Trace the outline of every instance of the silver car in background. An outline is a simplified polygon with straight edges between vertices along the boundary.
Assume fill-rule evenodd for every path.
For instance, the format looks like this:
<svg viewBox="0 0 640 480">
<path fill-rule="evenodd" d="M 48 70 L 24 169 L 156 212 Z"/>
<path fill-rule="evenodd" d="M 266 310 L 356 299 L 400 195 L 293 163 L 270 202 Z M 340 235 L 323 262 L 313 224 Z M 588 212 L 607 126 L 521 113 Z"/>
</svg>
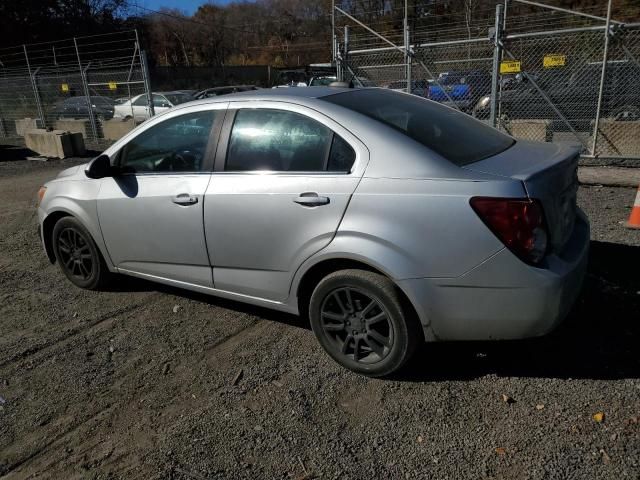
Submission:
<svg viewBox="0 0 640 480">
<path fill-rule="evenodd" d="M 422 341 L 516 339 L 546 334 L 561 322 L 578 294 L 585 270 L 590 235 L 588 221 L 576 205 L 578 152 L 574 149 L 513 139 L 453 109 L 414 96 L 382 89 L 350 89 L 321 87 L 250 91 L 178 106 L 136 128 L 87 165 L 70 168 L 41 188 L 38 212 L 45 252 L 77 287 L 97 289 L 116 272 L 308 317 L 321 346 L 340 364 L 364 375 L 383 376 L 400 369 Z"/>
</svg>

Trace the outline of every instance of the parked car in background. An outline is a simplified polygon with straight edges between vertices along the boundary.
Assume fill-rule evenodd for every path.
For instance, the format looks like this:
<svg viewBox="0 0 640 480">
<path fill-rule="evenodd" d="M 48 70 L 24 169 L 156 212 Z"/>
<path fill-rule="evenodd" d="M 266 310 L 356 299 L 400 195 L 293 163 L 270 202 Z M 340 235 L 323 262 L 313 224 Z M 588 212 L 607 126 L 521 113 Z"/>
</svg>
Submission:
<svg viewBox="0 0 640 480">
<path fill-rule="evenodd" d="M 123 120 L 133 118 L 136 122 L 140 122 L 150 118 L 147 94 L 141 94 L 119 105 L 115 105 L 114 118 Z M 193 100 L 192 96 L 179 92 L 160 92 L 152 94 L 154 110 L 156 114 L 161 113 L 177 105 Z"/>
<path fill-rule="evenodd" d="M 563 124 L 552 106 L 544 98 L 529 78 L 533 80 L 553 104 L 578 131 L 588 131 L 592 128 L 591 123 L 595 116 L 602 68 L 602 62 L 586 64 L 581 68 L 572 70 L 561 68 L 526 75 L 520 74 L 516 76 L 516 80 L 503 87 L 501 94 L 500 114 L 505 120 L 524 119 L 547 119 L 557 122 L 559 127 Z M 637 80 L 640 76 L 640 67 L 633 62 L 623 61 L 610 61 L 607 66 L 605 87 L 603 91 L 602 116 L 622 121 L 640 120 L 640 92 L 636 87 Z M 487 118 L 489 114 L 490 102 L 486 100 L 476 105 L 474 113 L 478 118 Z"/>
<path fill-rule="evenodd" d="M 441 75 L 436 82 L 431 83 L 428 90 L 428 98 L 435 101 L 457 108 L 462 111 L 470 113 L 479 100 L 485 95 L 489 94 L 491 90 L 491 76 L 488 72 L 480 71 L 471 71 L 467 72 L 451 72 Z"/>
<path fill-rule="evenodd" d="M 429 82 L 426 80 L 413 80 L 411 83 L 411 93 L 423 97 L 427 97 L 429 90 Z M 399 91 L 406 92 L 407 88 L 407 80 L 401 80 L 399 81 L 395 81 L 389 84 L 387 88 L 395 91 Z"/>
<path fill-rule="evenodd" d="M 309 82 L 308 86 L 328 86 L 332 83 L 337 81 L 337 75 L 322 75 L 318 76 L 313 76 Z"/>
<path fill-rule="evenodd" d="M 237 86 L 230 86 L 216 87 L 203 90 L 194 94 L 192 98 L 197 99 L 212 98 L 218 96 L 247 91 L 258 90 L 259 87 L 252 85 L 239 85 Z"/>
<path fill-rule="evenodd" d="M 276 77 L 273 88 L 280 88 L 299 87 L 308 85 L 309 76 L 303 67 L 299 69 L 285 70 L 279 71 Z"/>
<path fill-rule="evenodd" d="M 97 96 L 90 96 L 90 107 L 86 96 L 78 96 L 68 98 L 56 104 L 51 114 L 57 119 L 72 118 L 87 119 L 90 111 L 98 120 L 109 120 L 114 116 L 115 104 L 113 100 L 107 97 Z"/>
<path fill-rule="evenodd" d="M 329 86 L 333 83 L 338 81 L 337 76 L 335 75 L 321 75 L 312 77 L 310 81 L 308 86 L 312 87 L 317 86 Z M 355 87 L 376 87 L 375 83 L 368 78 L 360 76 L 353 76 L 355 77 L 347 78 L 349 85 Z"/>
<path fill-rule="evenodd" d="M 176 93 L 180 93 L 188 95 L 192 97 L 198 92 L 198 90 L 192 89 L 183 89 L 179 90 L 175 90 L 174 92 Z"/>
<path fill-rule="evenodd" d="M 586 267 L 590 233 L 588 221 L 576 204 L 578 151 L 569 147 L 516 140 L 470 117 L 428 100 L 384 89 L 359 89 L 316 87 L 248 92 L 184 105 L 146 122 L 88 164 L 67 169 L 39 190 L 38 216 L 45 252 L 71 282 L 82 288 L 97 289 L 116 272 L 308 317 L 320 345 L 341 365 L 368 376 L 384 376 L 401 368 L 422 341 L 512 339 L 542 335 L 560 324 L 578 295 Z"/>
</svg>

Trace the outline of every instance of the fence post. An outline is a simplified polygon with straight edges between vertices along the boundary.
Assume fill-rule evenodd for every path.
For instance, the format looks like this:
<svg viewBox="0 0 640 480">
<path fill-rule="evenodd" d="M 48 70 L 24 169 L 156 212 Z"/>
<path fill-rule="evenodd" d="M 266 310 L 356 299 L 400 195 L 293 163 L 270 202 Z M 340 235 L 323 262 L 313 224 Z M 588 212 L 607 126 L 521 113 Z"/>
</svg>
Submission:
<svg viewBox="0 0 640 480">
<path fill-rule="evenodd" d="M 595 119 L 594 124 L 593 139 L 591 155 L 596 156 L 596 152 L 600 120 L 603 97 L 604 86 L 606 79 L 606 73 L 608 58 L 608 49 L 609 43 L 612 6 L 612 0 L 609 0 L 608 3 L 605 30 L 603 61 L 601 72 L 601 76 L 598 95 L 598 99 Z"/>
<path fill-rule="evenodd" d="M 408 19 L 405 15 L 404 36 L 405 62 L 406 66 L 405 68 L 406 84 L 406 89 L 407 93 L 412 93 L 412 55 L 410 49 L 410 32 L 408 23 Z"/>
<path fill-rule="evenodd" d="M 34 95 L 36 106 L 37 114 L 40 120 L 41 128 L 46 128 L 45 116 L 42 107 L 40 96 L 35 76 L 36 76 L 39 69 L 32 73 L 31 67 L 28 56 L 26 45 L 23 44 L 23 48 L 26 62 L 31 83 Z"/>
<path fill-rule="evenodd" d="M 155 110 L 153 102 L 153 98 L 151 89 L 150 84 L 150 78 L 148 68 L 148 64 L 147 60 L 146 51 L 140 50 L 140 58 L 142 66 L 142 71 L 143 79 L 147 97 L 150 118 L 155 115 Z"/>
<path fill-rule="evenodd" d="M 337 65 L 336 44 L 335 21 L 335 0 L 331 0 L 331 26 L 332 48 L 332 61 L 334 65 Z"/>
<path fill-rule="evenodd" d="M 347 76 L 345 74 L 348 70 L 348 55 L 350 46 L 349 45 L 349 26 L 345 24 L 344 31 L 343 57 L 342 77 L 341 81 L 346 81 Z"/>
<path fill-rule="evenodd" d="M 500 65 L 502 54 L 502 31 L 503 21 L 502 17 L 503 13 L 503 4 L 497 4 L 496 8 L 494 32 L 494 47 L 492 73 L 490 108 L 490 123 L 493 127 L 497 127 L 497 116 L 499 97 L 498 93 L 500 74 Z"/>
<path fill-rule="evenodd" d="M 88 114 L 94 141 L 97 141 L 98 135 L 96 121 L 93 110 L 92 103 L 86 77 L 86 69 L 88 69 L 90 65 L 90 62 L 85 69 L 83 69 L 80 56 L 76 36 L 73 39 L 78 62 L 83 90 L 85 97 Z"/>
</svg>

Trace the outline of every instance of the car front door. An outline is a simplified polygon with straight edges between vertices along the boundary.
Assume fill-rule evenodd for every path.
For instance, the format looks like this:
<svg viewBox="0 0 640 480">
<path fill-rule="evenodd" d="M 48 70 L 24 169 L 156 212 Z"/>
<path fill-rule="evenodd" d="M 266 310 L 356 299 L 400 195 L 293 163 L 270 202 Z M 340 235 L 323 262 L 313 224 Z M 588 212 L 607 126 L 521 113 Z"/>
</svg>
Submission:
<svg viewBox="0 0 640 480">
<path fill-rule="evenodd" d="M 135 121 L 137 122 L 141 122 L 149 118 L 148 98 L 146 94 L 142 94 L 133 100 L 131 106 L 132 113 Z"/>
<path fill-rule="evenodd" d="M 216 143 L 226 109 L 226 104 L 216 104 L 174 115 L 154 122 L 120 148 L 114 161 L 123 173 L 114 177 L 103 179 L 97 201 L 98 217 L 109 256 L 116 267 L 126 273 L 134 273 L 153 279 L 164 279 L 208 287 L 213 285 L 203 226 L 203 203 L 205 191 L 210 180 Z"/>
<path fill-rule="evenodd" d="M 214 285 L 216 289 L 279 302 L 286 300 L 294 273 L 303 261 L 329 244 L 335 234 L 351 196 L 363 173 L 368 157 L 368 149 L 350 133 L 334 121 L 313 110 L 277 102 L 233 102 L 234 110 L 228 111 L 216 158 L 216 166 L 205 197 L 204 224 L 211 262 L 214 267 Z"/>
<path fill-rule="evenodd" d="M 154 113 L 157 114 L 164 112 L 173 106 L 172 105 L 167 98 L 162 95 L 157 94 L 153 94 Z M 149 116 L 148 112 L 146 116 Z"/>
</svg>

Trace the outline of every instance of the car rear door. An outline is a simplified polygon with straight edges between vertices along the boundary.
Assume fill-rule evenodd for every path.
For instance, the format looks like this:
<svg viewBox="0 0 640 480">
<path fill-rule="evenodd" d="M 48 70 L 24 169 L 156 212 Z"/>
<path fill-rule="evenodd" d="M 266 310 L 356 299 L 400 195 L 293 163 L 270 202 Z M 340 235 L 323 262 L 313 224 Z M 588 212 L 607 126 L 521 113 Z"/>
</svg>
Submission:
<svg viewBox="0 0 640 480">
<path fill-rule="evenodd" d="M 214 155 L 227 104 L 220 103 L 176 112 L 158 121 L 150 121 L 149 126 L 122 146 L 116 156 L 123 173 L 115 177 L 102 179 L 97 202 L 98 217 L 109 256 L 116 267 L 126 273 L 138 274 L 154 279 L 164 279 L 212 288 L 212 272 L 204 236 L 203 217 L 204 194 L 211 177 Z"/>
<path fill-rule="evenodd" d="M 367 148 L 338 123 L 311 109 L 281 102 L 254 102 L 233 102 L 234 109 L 228 111 L 217 153 L 215 170 L 205 196 L 204 224 L 211 263 L 214 269 L 214 285 L 216 289 L 282 302 L 287 298 L 293 275 L 302 262 L 331 242 L 369 158 Z"/>
</svg>

